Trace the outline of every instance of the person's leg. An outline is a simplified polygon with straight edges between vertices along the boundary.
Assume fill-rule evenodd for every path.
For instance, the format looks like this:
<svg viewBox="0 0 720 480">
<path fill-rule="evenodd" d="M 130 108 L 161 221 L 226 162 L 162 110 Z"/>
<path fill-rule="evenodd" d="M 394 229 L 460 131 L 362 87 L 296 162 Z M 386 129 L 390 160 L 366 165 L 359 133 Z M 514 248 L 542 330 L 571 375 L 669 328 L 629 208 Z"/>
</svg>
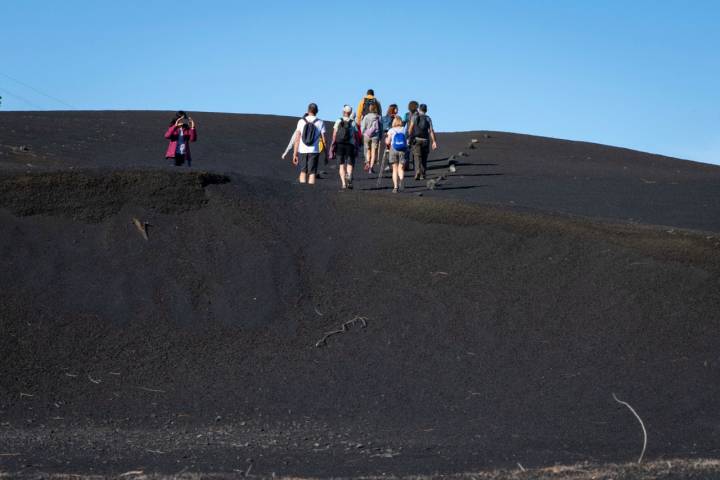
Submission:
<svg viewBox="0 0 720 480">
<path fill-rule="evenodd" d="M 364 158 L 365 170 L 368 170 L 370 165 L 371 153 L 371 142 L 367 137 L 363 136 L 363 143 L 364 149 L 363 147 Z"/>
<path fill-rule="evenodd" d="M 341 186 L 344 190 L 346 187 L 346 174 L 345 165 L 342 160 L 343 159 L 338 159 L 339 163 L 339 167 L 338 169 L 339 175 L 341 182 Z"/>
<path fill-rule="evenodd" d="M 398 163 L 392 163 L 392 180 L 394 189 L 398 188 L 399 177 L 398 168 Z"/>
<path fill-rule="evenodd" d="M 426 175 L 427 169 L 427 164 L 430 150 L 430 146 L 429 141 L 426 141 L 422 147 L 422 177 L 424 180 Z"/>
<path fill-rule="evenodd" d="M 336 160 L 339 166 L 338 169 L 338 173 L 341 181 L 341 185 L 344 190 L 346 187 L 346 176 L 347 174 L 345 166 L 349 159 L 349 153 L 344 145 L 341 144 L 336 147 Z"/>
<path fill-rule="evenodd" d="M 305 184 L 307 182 L 308 160 L 308 154 L 300 154 L 300 170 L 299 179 L 298 179 L 301 184 Z"/>
<path fill-rule="evenodd" d="M 420 160 L 421 154 L 421 150 L 420 141 L 417 139 L 415 139 L 412 146 L 411 151 L 412 156 L 415 166 L 415 174 L 414 179 L 418 180 L 421 176 L 423 174 Z"/>
<path fill-rule="evenodd" d="M 379 139 L 375 139 L 373 145 L 373 164 L 374 164 L 378 163 L 379 145 Z"/>
<path fill-rule="evenodd" d="M 398 182 L 399 188 L 401 191 L 404 187 L 404 171 L 405 165 L 403 161 L 398 162 Z"/>
<path fill-rule="evenodd" d="M 314 185 L 316 181 L 317 172 L 319 160 L 319 154 L 315 153 L 311 154 L 308 154 L 308 184 Z"/>
</svg>

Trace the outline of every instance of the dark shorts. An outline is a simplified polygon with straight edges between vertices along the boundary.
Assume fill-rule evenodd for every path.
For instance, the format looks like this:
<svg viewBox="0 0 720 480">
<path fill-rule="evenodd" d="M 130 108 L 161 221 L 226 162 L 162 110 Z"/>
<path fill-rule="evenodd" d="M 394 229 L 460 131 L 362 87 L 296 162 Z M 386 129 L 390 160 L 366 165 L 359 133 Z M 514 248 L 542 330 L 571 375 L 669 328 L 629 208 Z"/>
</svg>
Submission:
<svg viewBox="0 0 720 480">
<path fill-rule="evenodd" d="M 189 158 L 188 159 L 186 155 L 177 155 L 174 157 L 166 157 L 171 166 L 181 166 L 185 164 L 187 159 L 187 166 L 191 166 L 191 162 Z"/>
<path fill-rule="evenodd" d="M 349 165 L 354 167 L 356 156 L 356 149 L 354 145 L 350 144 L 337 144 L 335 154 L 339 165 Z"/>
<path fill-rule="evenodd" d="M 320 153 L 304 153 L 300 154 L 300 158 L 299 165 L 302 172 L 313 175 L 317 174 L 318 165 Z"/>
</svg>

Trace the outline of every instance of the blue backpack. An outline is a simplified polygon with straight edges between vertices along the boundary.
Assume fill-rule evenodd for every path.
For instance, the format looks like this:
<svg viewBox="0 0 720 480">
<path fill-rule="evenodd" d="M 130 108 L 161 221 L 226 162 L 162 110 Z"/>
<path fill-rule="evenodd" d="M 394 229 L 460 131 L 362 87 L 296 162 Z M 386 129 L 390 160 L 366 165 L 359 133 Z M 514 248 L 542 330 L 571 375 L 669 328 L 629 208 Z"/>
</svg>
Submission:
<svg viewBox="0 0 720 480">
<path fill-rule="evenodd" d="M 397 151 L 405 151 L 407 148 L 407 141 L 405 133 L 402 131 L 396 133 L 393 138 L 392 144 L 392 148 Z"/>
</svg>

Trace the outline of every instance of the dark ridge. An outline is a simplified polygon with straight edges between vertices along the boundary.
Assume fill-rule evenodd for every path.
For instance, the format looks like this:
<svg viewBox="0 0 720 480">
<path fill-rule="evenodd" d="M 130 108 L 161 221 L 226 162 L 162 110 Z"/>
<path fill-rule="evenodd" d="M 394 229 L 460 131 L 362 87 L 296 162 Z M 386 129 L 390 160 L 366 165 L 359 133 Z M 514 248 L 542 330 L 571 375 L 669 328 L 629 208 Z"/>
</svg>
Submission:
<svg viewBox="0 0 720 480">
<path fill-rule="evenodd" d="M 44 215 L 59 215 L 89 222 L 98 222 L 118 212 L 126 203 L 145 207 L 161 213 L 178 213 L 203 206 L 207 201 L 204 189 L 208 186 L 228 182 L 229 178 L 222 175 L 204 172 L 176 172 L 156 170 L 98 171 L 83 171 L 17 174 L 0 174 L 0 208 L 5 208 L 19 216 Z"/>
</svg>

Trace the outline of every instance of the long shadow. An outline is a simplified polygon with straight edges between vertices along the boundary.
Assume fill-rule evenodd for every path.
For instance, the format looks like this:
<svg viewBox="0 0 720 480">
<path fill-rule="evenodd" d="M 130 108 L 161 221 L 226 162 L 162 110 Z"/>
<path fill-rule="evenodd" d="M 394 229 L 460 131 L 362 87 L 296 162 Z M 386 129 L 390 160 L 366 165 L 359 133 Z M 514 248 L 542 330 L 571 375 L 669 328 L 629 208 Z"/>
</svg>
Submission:
<svg viewBox="0 0 720 480">
<path fill-rule="evenodd" d="M 454 173 L 456 174 L 451 174 L 447 175 L 448 178 L 455 177 L 478 177 L 499 176 L 503 176 L 507 174 L 501 173 L 480 173 L 470 174 Z"/>
<path fill-rule="evenodd" d="M 448 165 L 431 165 L 433 166 L 428 165 L 427 169 L 428 171 L 435 170 L 446 170 L 449 168 Z M 499 166 L 496 164 L 457 164 L 456 162 L 455 167 L 468 166 Z"/>
<path fill-rule="evenodd" d="M 438 187 L 434 190 L 438 191 L 459 190 L 466 190 L 480 188 L 486 188 L 490 186 L 486 185 L 470 185 L 468 186 L 444 187 Z"/>
</svg>

